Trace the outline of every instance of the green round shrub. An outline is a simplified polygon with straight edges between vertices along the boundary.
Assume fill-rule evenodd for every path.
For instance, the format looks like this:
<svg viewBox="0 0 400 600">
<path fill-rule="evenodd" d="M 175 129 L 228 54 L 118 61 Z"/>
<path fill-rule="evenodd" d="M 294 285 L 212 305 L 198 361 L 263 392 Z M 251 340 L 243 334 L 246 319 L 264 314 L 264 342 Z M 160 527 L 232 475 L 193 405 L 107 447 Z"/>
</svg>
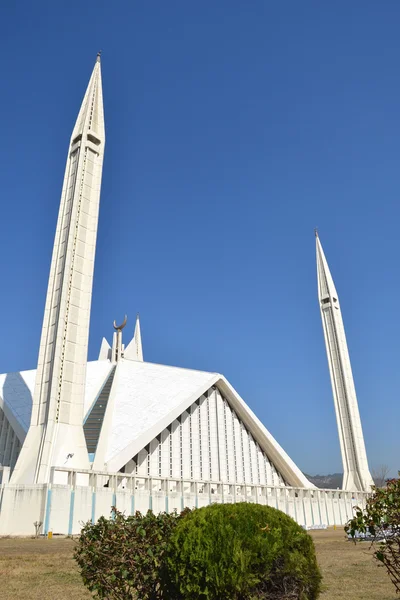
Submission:
<svg viewBox="0 0 400 600">
<path fill-rule="evenodd" d="M 74 557 L 79 566 L 84 585 L 98 598 L 110 600 L 155 600 L 168 597 L 163 595 L 162 582 L 164 577 L 162 573 L 165 566 L 165 553 L 172 531 L 180 519 L 184 517 L 188 510 L 183 511 L 181 515 L 161 513 L 156 515 L 149 510 L 145 516 L 139 512 L 127 517 L 113 507 L 111 519 L 100 517 L 96 523 L 87 522 L 83 527 L 74 552 Z"/>
<path fill-rule="evenodd" d="M 319 596 L 321 576 L 317 563 L 313 541 L 309 534 L 291 518 L 282 512 L 271 507 L 254 504 L 239 503 L 235 504 L 216 504 L 193 511 L 180 520 L 171 535 L 167 556 L 169 580 L 166 584 L 169 591 L 168 597 L 176 599 L 239 600 L 268 599 L 314 600 Z"/>
</svg>

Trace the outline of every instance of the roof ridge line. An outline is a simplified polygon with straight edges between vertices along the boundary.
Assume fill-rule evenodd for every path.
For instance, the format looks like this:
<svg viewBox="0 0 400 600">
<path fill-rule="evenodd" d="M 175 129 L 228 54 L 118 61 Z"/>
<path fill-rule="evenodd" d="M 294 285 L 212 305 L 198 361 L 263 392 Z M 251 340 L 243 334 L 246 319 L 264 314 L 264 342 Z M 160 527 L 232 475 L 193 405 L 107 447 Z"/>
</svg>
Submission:
<svg viewBox="0 0 400 600">
<path fill-rule="evenodd" d="M 192 371 L 200 373 L 204 373 L 212 375 L 221 375 L 219 372 L 215 371 L 207 371 L 198 369 L 194 369 L 189 367 L 181 367 L 172 365 L 168 365 L 160 363 L 157 363 L 149 361 L 137 361 L 137 360 L 124 357 L 123 361 L 128 361 L 133 363 L 146 364 L 163 367 L 168 368 L 178 369 L 179 370 Z"/>
</svg>

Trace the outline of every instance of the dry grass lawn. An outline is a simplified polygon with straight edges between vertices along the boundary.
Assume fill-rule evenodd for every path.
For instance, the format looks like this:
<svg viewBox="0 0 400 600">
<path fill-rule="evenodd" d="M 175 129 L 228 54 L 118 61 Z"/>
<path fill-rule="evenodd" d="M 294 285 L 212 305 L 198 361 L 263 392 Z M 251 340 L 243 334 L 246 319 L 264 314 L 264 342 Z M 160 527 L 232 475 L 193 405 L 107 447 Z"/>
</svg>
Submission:
<svg viewBox="0 0 400 600">
<path fill-rule="evenodd" d="M 342 528 L 338 528 L 335 532 L 332 528 L 326 531 L 315 531 L 311 533 L 315 543 L 318 561 L 322 570 L 324 591 L 321 595 L 321 600 L 396 600 L 396 594 L 395 589 L 388 576 L 385 569 L 374 560 L 370 551 L 368 542 L 354 543 L 347 540 Z"/>
<path fill-rule="evenodd" d="M 84 588 L 75 562 L 72 555 L 75 542 L 70 539 L 38 539 L 0 538 L 0 600 L 83 600 L 92 598 L 91 594 Z"/>
<path fill-rule="evenodd" d="M 67 539 L 12 539 L 2 538 L 0 542 L 0 600 L 84 600 L 93 597 L 86 591 L 81 582 L 79 573 L 72 556 L 74 541 Z M 324 590 L 320 600 L 395 600 L 396 596 L 394 589 L 388 578 L 384 569 L 376 565 L 368 551 L 368 544 L 355 544 L 346 541 L 342 529 L 337 530 L 317 531 L 312 533 L 316 546 L 318 558 L 324 578 Z"/>
</svg>

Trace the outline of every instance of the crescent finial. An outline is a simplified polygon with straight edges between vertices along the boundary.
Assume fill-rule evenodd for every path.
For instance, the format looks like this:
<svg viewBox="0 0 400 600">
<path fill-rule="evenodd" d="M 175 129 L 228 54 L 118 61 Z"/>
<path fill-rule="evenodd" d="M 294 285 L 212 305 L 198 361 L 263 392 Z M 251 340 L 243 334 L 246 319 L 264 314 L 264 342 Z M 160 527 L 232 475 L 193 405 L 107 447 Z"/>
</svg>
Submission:
<svg viewBox="0 0 400 600">
<path fill-rule="evenodd" d="M 117 330 L 121 331 L 126 325 L 127 323 L 127 315 L 125 315 L 124 319 L 121 325 L 117 325 L 115 320 L 114 319 L 113 326 L 116 331 Z"/>
</svg>

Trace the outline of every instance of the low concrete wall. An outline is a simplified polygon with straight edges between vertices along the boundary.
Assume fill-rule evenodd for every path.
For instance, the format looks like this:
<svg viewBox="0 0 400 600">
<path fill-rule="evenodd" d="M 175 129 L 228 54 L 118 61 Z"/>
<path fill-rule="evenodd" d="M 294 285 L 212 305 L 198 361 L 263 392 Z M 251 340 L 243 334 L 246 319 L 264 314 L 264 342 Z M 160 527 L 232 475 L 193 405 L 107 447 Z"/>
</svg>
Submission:
<svg viewBox="0 0 400 600">
<path fill-rule="evenodd" d="M 275 507 L 289 515 L 301 525 L 308 528 L 335 525 L 343 525 L 352 517 L 354 506 L 364 506 L 367 493 L 282 487 L 248 486 L 232 484 L 210 483 L 128 476 L 119 473 L 115 474 L 88 472 L 84 473 L 65 470 L 64 485 L 57 483 L 33 486 L 12 486 L 7 483 L 0 485 L 0 535 L 33 535 L 35 531 L 34 521 L 42 522 L 41 532 L 45 534 L 50 530 L 55 534 L 78 534 L 86 521 L 94 522 L 101 516 L 109 517 L 113 505 L 128 516 L 137 511 L 144 513 L 150 509 L 157 513 L 204 506 L 214 503 L 254 502 Z M 89 485 L 76 485 L 86 480 Z M 58 474 L 52 481 L 61 481 Z"/>
<path fill-rule="evenodd" d="M 32 486 L 14 486 L 4 485 L 2 488 L 0 514 L 0 535 L 33 535 L 35 532 L 34 522 L 37 521 L 44 523 L 47 498 L 47 486 L 40 485 Z"/>
</svg>

